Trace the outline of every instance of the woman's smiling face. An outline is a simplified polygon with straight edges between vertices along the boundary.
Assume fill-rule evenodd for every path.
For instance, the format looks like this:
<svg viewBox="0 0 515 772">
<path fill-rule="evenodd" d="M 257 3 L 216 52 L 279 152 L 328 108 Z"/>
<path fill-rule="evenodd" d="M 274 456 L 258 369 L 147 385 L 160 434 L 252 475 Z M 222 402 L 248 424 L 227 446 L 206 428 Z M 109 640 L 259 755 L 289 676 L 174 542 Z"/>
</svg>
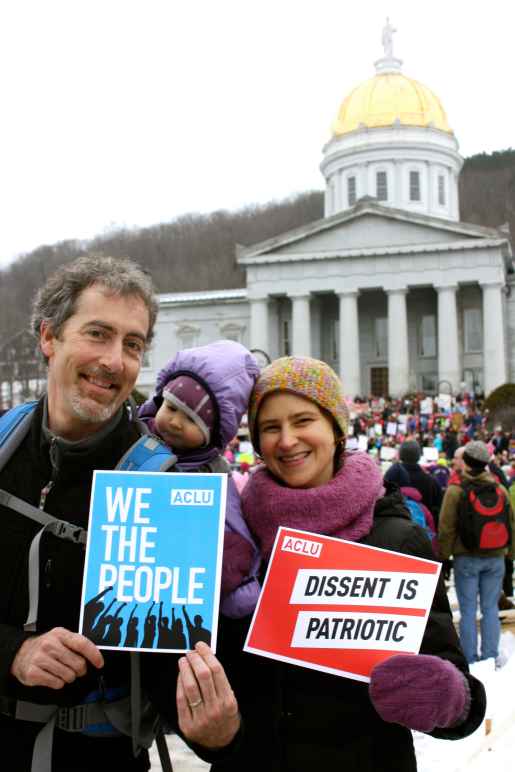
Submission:
<svg viewBox="0 0 515 772">
<path fill-rule="evenodd" d="M 312 400 L 285 391 L 270 393 L 260 408 L 257 420 L 261 455 L 268 469 L 288 486 L 295 488 L 311 488 L 325 484 L 333 477 L 336 442 L 332 422 Z"/>
</svg>

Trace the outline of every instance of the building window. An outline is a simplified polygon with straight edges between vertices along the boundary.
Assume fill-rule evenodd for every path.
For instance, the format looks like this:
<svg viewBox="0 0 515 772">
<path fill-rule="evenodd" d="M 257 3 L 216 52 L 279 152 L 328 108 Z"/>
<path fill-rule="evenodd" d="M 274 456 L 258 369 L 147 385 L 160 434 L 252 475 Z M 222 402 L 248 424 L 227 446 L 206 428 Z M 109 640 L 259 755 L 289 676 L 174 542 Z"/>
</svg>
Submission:
<svg viewBox="0 0 515 772">
<path fill-rule="evenodd" d="M 445 198 L 445 179 L 443 175 L 438 175 L 438 202 L 440 206 L 445 206 L 446 201 Z"/>
<path fill-rule="evenodd" d="M 465 389 L 470 393 L 477 394 L 483 392 L 483 371 L 480 369 L 466 369 L 464 372 Z"/>
<path fill-rule="evenodd" d="M 281 334 L 282 338 L 281 340 L 282 356 L 289 356 L 291 353 L 291 344 L 290 331 L 291 323 L 289 319 L 282 320 L 281 329 Z"/>
<path fill-rule="evenodd" d="M 420 356 L 425 357 L 436 357 L 436 317 L 433 315 L 422 316 L 420 323 L 420 334 L 419 338 L 420 342 Z"/>
<path fill-rule="evenodd" d="M 433 373 L 426 373 L 421 375 L 420 381 L 421 391 L 426 394 L 436 394 L 437 390 L 437 374 Z"/>
<path fill-rule="evenodd" d="M 224 339 L 231 340 L 237 342 L 242 342 L 242 338 L 243 328 L 239 325 L 233 323 L 229 323 L 220 328 L 220 332 Z"/>
<path fill-rule="evenodd" d="M 376 174 L 376 196 L 379 201 L 384 201 L 388 200 L 387 175 L 386 171 L 378 171 Z"/>
<path fill-rule="evenodd" d="M 374 397 L 386 397 L 389 392 L 388 367 L 372 367 L 370 373 L 370 384 L 371 392 Z"/>
<path fill-rule="evenodd" d="M 142 366 L 141 364 L 142 369 L 147 368 L 151 368 L 152 365 L 151 348 L 146 348 L 143 354 L 142 362 Z"/>
<path fill-rule="evenodd" d="M 190 348 L 194 347 L 197 343 L 197 339 L 199 331 L 198 329 L 188 325 L 183 325 L 178 329 L 177 333 L 177 337 L 180 343 L 180 348 Z"/>
<path fill-rule="evenodd" d="M 464 333 L 465 353 L 478 353 L 482 351 L 482 338 L 483 334 L 482 327 L 482 321 L 481 310 L 478 308 L 470 308 L 464 310 Z"/>
<path fill-rule="evenodd" d="M 420 175 L 418 171 L 410 171 L 410 201 L 420 201 Z"/>
<path fill-rule="evenodd" d="M 378 359 L 387 359 L 387 345 L 388 341 L 387 330 L 387 318 L 375 318 L 374 336 L 375 340 L 375 354 Z"/>
<path fill-rule="evenodd" d="M 347 178 L 347 187 L 348 205 L 353 206 L 356 202 L 356 177 L 352 176 Z"/>
</svg>

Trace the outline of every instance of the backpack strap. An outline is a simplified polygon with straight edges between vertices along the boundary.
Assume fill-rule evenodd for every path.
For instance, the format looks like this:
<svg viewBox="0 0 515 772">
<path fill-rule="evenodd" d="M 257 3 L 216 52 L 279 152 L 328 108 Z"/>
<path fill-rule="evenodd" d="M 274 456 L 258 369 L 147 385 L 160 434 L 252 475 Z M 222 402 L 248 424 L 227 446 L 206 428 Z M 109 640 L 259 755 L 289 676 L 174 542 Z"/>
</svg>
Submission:
<svg viewBox="0 0 515 772">
<path fill-rule="evenodd" d="M 3 468 L 28 433 L 32 420 L 32 416 L 37 404 L 35 400 L 18 406 L 10 410 L 0 418 L 0 470 Z"/>
<path fill-rule="evenodd" d="M 53 526 L 51 531 L 56 537 L 86 545 L 87 534 L 86 530 L 78 526 L 56 518 L 47 512 L 36 507 L 8 492 L 0 488 L 0 505 L 10 508 L 44 526 Z"/>
<path fill-rule="evenodd" d="M 147 433 L 138 438 L 122 457 L 114 469 L 124 471 L 163 472 L 170 470 L 177 463 L 177 457 L 173 454 L 168 446 L 155 436 Z"/>
<path fill-rule="evenodd" d="M 173 772 L 173 768 L 164 732 L 161 726 L 156 733 L 156 744 L 163 772 Z"/>
<path fill-rule="evenodd" d="M 52 772 L 52 752 L 54 731 L 56 727 L 67 732 L 84 732 L 88 727 L 111 726 L 111 732 L 101 732 L 103 737 L 114 736 L 118 737 L 124 733 L 118 727 L 117 717 L 126 718 L 128 697 L 110 702 L 100 699 L 70 707 L 61 708 L 56 705 L 41 705 L 20 700 L 15 701 L 0 696 L 0 712 L 14 719 L 44 724 L 35 739 L 30 772 Z M 140 738 L 145 747 L 150 747 L 153 737 L 152 733 L 147 733 L 146 737 Z M 169 755 L 163 766 L 164 772 L 173 772 Z M 168 749 L 165 741 L 166 753 Z"/>
<path fill-rule="evenodd" d="M 32 540 L 29 551 L 28 570 L 29 610 L 23 629 L 27 632 L 36 632 L 39 598 L 40 543 L 44 533 L 50 533 L 59 538 L 85 546 L 87 538 L 87 532 L 82 528 L 59 519 L 13 495 L 4 490 L 0 489 L 0 504 L 9 508 L 38 523 L 43 526 Z"/>
<path fill-rule="evenodd" d="M 130 652 L 130 667 L 131 689 L 130 693 L 131 705 L 131 733 L 133 754 L 136 758 L 140 751 L 140 734 L 141 712 L 141 672 L 139 655 L 134 652 Z"/>
<path fill-rule="evenodd" d="M 174 772 L 168 748 L 162 727 L 160 723 L 158 714 L 148 705 L 149 710 L 143 711 L 148 715 L 142 715 L 142 700 L 140 654 L 136 652 L 130 652 L 131 683 L 130 698 L 130 707 L 131 723 L 130 730 L 132 741 L 133 753 L 135 757 L 139 755 L 142 746 L 147 748 L 154 738 L 155 739 L 163 772 Z M 149 714 L 151 723 L 149 727 Z"/>
</svg>

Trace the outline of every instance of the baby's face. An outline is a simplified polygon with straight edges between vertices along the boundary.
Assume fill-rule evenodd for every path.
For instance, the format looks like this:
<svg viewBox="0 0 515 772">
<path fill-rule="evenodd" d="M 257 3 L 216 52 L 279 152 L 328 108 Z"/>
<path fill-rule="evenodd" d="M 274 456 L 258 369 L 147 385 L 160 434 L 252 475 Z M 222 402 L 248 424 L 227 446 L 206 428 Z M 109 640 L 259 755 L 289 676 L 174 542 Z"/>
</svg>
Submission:
<svg viewBox="0 0 515 772">
<path fill-rule="evenodd" d="M 204 443 L 204 435 L 192 419 L 185 413 L 173 405 L 164 400 L 155 417 L 155 422 L 157 431 L 167 444 L 176 449 L 192 449 L 201 447 Z"/>
</svg>

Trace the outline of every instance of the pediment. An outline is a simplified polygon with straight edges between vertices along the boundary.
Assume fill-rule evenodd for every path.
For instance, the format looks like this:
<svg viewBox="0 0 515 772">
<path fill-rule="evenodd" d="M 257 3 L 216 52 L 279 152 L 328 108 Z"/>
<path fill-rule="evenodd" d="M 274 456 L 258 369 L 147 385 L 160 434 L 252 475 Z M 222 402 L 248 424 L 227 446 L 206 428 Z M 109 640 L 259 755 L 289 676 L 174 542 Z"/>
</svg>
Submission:
<svg viewBox="0 0 515 772">
<path fill-rule="evenodd" d="M 404 252 L 419 251 L 425 247 L 443 249 L 448 245 L 450 249 L 465 248 L 473 242 L 503 238 L 501 234 L 494 229 L 422 215 L 418 215 L 402 210 L 395 210 L 375 204 L 368 204 L 352 210 L 319 220 L 242 250 L 237 260 L 244 265 L 274 260 L 314 257 L 343 257 L 363 251 L 368 254 L 400 251 Z"/>
</svg>

